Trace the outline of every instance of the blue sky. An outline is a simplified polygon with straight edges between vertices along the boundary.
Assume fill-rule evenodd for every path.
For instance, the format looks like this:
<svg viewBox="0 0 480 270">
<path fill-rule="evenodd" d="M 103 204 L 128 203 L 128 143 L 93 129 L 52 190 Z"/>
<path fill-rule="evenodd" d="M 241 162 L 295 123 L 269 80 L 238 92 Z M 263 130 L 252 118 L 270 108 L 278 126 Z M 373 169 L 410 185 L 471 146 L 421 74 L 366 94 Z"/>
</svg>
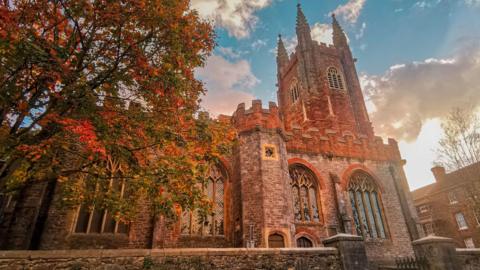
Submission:
<svg viewBox="0 0 480 270">
<path fill-rule="evenodd" d="M 358 58 L 357 69 L 367 98 L 371 117 L 378 134 L 384 137 L 393 137 L 399 140 L 402 154 L 407 160 L 406 171 L 411 187 L 416 188 L 434 181 L 430 169 L 435 158 L 433 150 L 440 136 L 440 120 L 452 106 L 480 105 L 480 0 L 432 0 L 426 1 L 400 0 L 302 0 L 301 4 L 312 30 L 312 35 L 317 41 L 329 42 L 330 12 L 335 12 L 348 36 L 354 56 Z M 297 0 L 192 0 L 192 7 L 197 9 L 201 15 L 216 24 L 218 46 L 205 67 L 197 72 L 197 76 L 204 81 L 209 91 L 203 102 L 205 108 L 215 114 L 232 114 L 238 103 L 254 99 L 262 99 L 265 105 L 269 101 L 276 101 L 276 74 L 275 51 L 278 34 L 282 34 L 285 42 L 290 49 L 295 45 L 295 21 Z"/>
</svg>

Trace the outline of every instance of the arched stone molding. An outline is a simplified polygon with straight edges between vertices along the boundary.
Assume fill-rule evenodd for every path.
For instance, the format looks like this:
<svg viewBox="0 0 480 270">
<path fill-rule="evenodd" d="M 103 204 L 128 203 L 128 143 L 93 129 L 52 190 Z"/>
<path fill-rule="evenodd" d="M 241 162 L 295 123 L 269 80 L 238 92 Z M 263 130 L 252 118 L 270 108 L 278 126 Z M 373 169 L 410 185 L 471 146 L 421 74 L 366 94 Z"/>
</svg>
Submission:
<svg viewBox="0 0 480 270">
<path fill-rule="evenodd" d="M 320 173 L 312 164 L 305 160 L 300 158 L 292 158 L 288 160 L 288 165 L 291 166 L 297 164 L 303 165 L 304 166 L 310 170 L 314 175 L 317 181 L 317 183 L 319 187 L 321 190 L 325 189 L 325 182 Z"/>
<path fill-rule="evenodd" d="M 351 164 L 343 173 L 341 179 L 341 186 L 344 191 L 347 190 L 348 184 L 352 175 L 356 172 L 358 171 L 362 171 L 368 174 L 373 180 L 379 189 L 382 194 L 384 191 L 384 186 L 378 177 L 368 168 L 362 164 Z"/>
</svg>

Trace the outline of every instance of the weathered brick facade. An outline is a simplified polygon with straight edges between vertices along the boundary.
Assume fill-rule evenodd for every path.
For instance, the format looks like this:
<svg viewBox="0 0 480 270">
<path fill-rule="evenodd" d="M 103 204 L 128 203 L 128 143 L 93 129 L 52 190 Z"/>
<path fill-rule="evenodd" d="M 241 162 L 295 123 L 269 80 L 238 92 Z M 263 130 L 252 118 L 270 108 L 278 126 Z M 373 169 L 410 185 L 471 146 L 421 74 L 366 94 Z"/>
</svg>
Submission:
<svg viewBox="0 0 480 270">
<path fill-rule="evenodd" d="M 397 144 L 392 138 L 385 145 L 381 138 L 375 136 L 367 114 L 353 58 L 344 33 L 337 21 L 333 21 L 334 45 L 319 44 L 311 39 L 309 26 L 299 7 L 297 22 L 298 45 L 295 52 L 289 57 L 280 38 L 278 57 L 278 106 L 271 102 L 268 109 L 262 108 L 261 101 L 253 101 L 251 109 L 241 103 L 229 119 L 238 132 L 238 142 L 231 157 L 225 157 L 223 166 L 227 175 L 224 185 L 224 234 L 216 236 L 196 236 L 182 235 L 180 222 L 169 221 L 163 218 L 152 219 L 148 202 L 143 203 L 136 219 L 131 223 L 128 234 L 84 234 L 72 233 L 78 209 L 62 209 L 58 207 L 58 193 L 54 196 L 48 208 L 48 216 L 44 226 L 38 248 L 45 249 L 204 247 L 270 247 L 273 243 L 287 247 L 297 247 L 301 238 L 316 247 L 323 246 L 323 240 L 339 233 L 357 234 L 352 206 L 348 189 L 351 177 L 358 171 L 370 176 L 378 194 L 380 212 L 375 218 L 371 212 L 370 226 L 377 226 L 372 221 L 383 223 L 386 237 L 365 237 L 367 256 L 373 260 L 380 261 L 413 254 L 411 240 L 417 238 L 416 215 L 402 168 L 403 164 Z M 313 176 L 308 196 L 310 205 L 303 205 L 304 221 L 299 221 L 292 190 L 291 166 L 299 166 Z M 6 237 L 2 244 L 5 248 L 16 249 L 28 248 L 28 245 Z M 29 229 L 25 226 L 8 229 L 15 238 L 22 229 L 24 234 L 28 236 Z M 22 214 L 25 210 L 20 202 L 15 212 Z M 40 196 L 34 196 L 37 206 L 42 205 Z M 307 207 L 315 217 L 305 217 Z M 35 220 L 30 221 L 30 228 L 35 227 Z M 16 215 L 18 222 L 22 220 L 21 215 Z"/>
<path fill-rule="evenodd" d="M 445 169 L 441 167 L 433 167 L 432 171 L 435 177 L 436 182 L 413 191 L 412 193 L 415 205 L 418 210 L 419 221 L 425 235 L 434 235 L 451 238 L 455 241 L 455 245 L 460 248 L 465 248 L 467 244 L 470 244 L 469 248 L 476 247 L 480 247 L 480 209 L 478 209 L 477 198 L 480 188 L 480 163 L 476 163 L 471 165 L 450 173 L 446 173 Z M 464 226 L 457 221 L 457 216 L 463 216 Z"/>
</svg>

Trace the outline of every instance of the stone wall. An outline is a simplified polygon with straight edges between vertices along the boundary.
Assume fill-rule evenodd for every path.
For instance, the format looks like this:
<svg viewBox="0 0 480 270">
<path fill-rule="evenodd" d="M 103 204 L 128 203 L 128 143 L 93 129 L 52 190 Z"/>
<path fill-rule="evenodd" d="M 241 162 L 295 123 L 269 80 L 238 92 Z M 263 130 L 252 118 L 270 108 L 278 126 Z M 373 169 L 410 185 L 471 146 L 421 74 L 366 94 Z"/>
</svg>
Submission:
<svg viewBox="0 0 480 270">
<path fill-rule="evenodd" d="M 336 248 L 316 248 L 312 249 L 173 249 L 151 250 L 74 250 L 52 251 L 0 251 L 0 270 L 30 269 L 34 270 L 47 269 L 113 269 L 117 270 L 142 269 L 156 269 L 160 270 L 173 269 L 181 270 L 185 269 L 206 270 L 222 269 L 239 270 L 263 269 L 268 270 L 307 270 L 342 270 Z"/>
<path fill-rule="evenodd" d="M 480 268 L 480 249 L 476 248 L 478 249 L 456 249 L 458 259 L 459 259 L 460 263 L 463 267 L 462 270 L 479 270 Z"/>
<path fill-rule="evenodd" d="M 337 193 L 337 199 L 344 207 L 349 217 L 353 216 L 348 194 L 346 188 L 348 184 L 349 176 L 356 170 L 362 170 L 370 174 L 377 182 L 380 187 L 381 193 L 381 199 L 386 218 L 387 239 L 366 239 L 365 242 L 367 254 L 370 260 L 378 262 L 387 261 L 393 258 L 414 255 L 409 232 L 407 228 L 406 219 L 401 209 L 399 197 L 395 188 L 394 181 L 390 172 L 390 167 L 396 164 L 392 162 L 365 160 L 359 160 L 351 158 L 346 158 L 336 157 L 330 158 L 319 155 L 289 152 L 288 156 L 290 165 L 298 163 L 306 165 L 314 171 L 319 182 L 320 188 L 321 205 L 324 223 L 320 226 L 314 229 L 311 225 L 295 224 L 296 234 L 301 233 L 308 233 L 321 240 L 342 231 L 341 225 L 338 219 L 335 199 L 334 194 Z M 338 178 L 340 189 L 339 191 L 334 190 L 332 182 L 332 177 Z M 355 234 L 353 220 L 351 220 L 351 231 L 345 232 Z M 397 173 L 402 168 L 396 168 Z"/>
</svg>

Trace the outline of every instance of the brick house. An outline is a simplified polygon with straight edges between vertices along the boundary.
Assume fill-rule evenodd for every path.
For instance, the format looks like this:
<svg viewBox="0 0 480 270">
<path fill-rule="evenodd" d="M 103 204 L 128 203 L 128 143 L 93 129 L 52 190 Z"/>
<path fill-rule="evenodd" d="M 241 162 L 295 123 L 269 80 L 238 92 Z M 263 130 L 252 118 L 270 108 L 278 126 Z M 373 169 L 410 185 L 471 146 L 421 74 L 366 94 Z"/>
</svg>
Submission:
<svg viewBox="0 0 480 270">
<path fill-rule="evenodd" d="M 476 196 L 480 196 L 480 163 L 476 163 L 453 172 L 447 173 L 443 167 L 434 167 L 432 169 L 436 182 L 413 191 L 412 194 L 421 226 L 425 235 L 435 235 L 447 237 L 454 239 L 457 246 L 471 248 L 480 246 L 480 215 L 478 201 Z"/>
<path fill-rule="evenodd" d="M 19 201 L 4 203 L 0 233 L 2 248 L 15 249 L 155 248 L 162 247 L 309 247 L 322 246 L 322 240 L 338 233 L 363 235 L 369 258 L 376 260 L 385 260 L 413 254 L 411 241 L 417 238 L 416 214 L 403 169 L 404 164 L 395 140 L 389 139 L 387 144 L 375 135 L 367 113 L 353 57 L 345 35 L 337 20 L 333 17 L 333 45 L 319 44 L 312 40 L 309 25 L 299 5 L 296 28 L 298 44 L 294 53 L 289 56 L 280 37 L 278 43 L 278 106 L 271 102 L 266 110 L 258 99 L 253 101 L 251 109 L 240 103 L 232 116 L 221 116 L 238 130 L 238 142 L 231 156 L 223 158 L 223 162 L 211 171 L 210 184 L 204 189 L 214 203 L 214 213 L 202 218 L 196 210 L 185 210 L 179 220 L 153 219 L 147 202 L 138 212 L 137 218 L 127 225 L 116 221 L 100 209 L 89 212 L 81 207 L 70 209 L 59 208 L 58 186 L 54 183 L 37 185 L 23 191 Z"/>
</svg>

